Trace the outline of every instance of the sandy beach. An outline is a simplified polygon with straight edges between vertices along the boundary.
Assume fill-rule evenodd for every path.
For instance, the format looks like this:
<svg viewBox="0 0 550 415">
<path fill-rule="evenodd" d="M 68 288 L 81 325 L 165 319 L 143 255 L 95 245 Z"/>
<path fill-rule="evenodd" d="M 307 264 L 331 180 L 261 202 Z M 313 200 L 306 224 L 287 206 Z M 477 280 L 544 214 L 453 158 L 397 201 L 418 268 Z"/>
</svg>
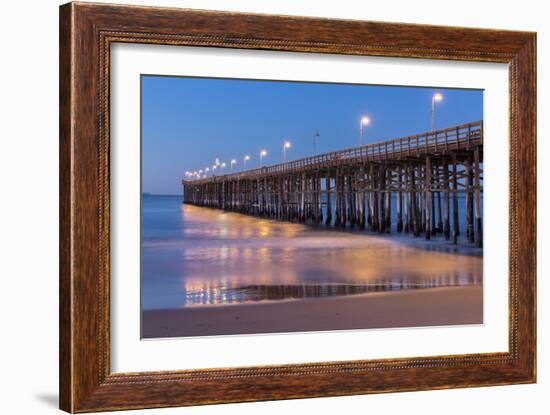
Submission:
<svg viewBox="0 0 550 415">
<path fill-rule="evenodd" d="M 483 324 L 483 290 L 481 285 L 469 286 L 416 289 L 391 292 L 373 293 L 303 300 L 269 301 L 242 304 L 143 311 L 142 317 L 142 338 L 152 338 L 284 332 L 315 331 L 337 329 L 341 330 L 398 327 L 414 327 L 461 324 Z"/>
</svg>

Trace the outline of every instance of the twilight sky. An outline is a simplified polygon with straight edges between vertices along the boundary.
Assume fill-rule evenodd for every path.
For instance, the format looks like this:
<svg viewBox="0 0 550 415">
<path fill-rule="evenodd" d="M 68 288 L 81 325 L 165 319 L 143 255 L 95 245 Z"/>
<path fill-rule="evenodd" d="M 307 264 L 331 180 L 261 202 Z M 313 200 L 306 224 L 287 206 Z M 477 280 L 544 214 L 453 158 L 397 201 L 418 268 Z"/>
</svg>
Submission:
<svg viewBox="0 0 550 415">
<path fill-rule="evenodd" d="M 359 119 L 366 114 L 371 120 L 371 125 L 364 127 L 363 143 L 372 143 L 431 130 L 431 97 L 436 92 L 443 94 L 443 101 L 436 103 L 436 129 L 483 119 L 483 91 L 474 90 L 292 82 L 151 76 L 142 76 L 142 191 L 156 194 L 181 194 L 181 183 L 185 170 L 193 171 L 213 166 L 216 156 L 227 163 L 225 173 L 229 171 L 230 159 L 238 160 L 233 172 L 242 169 L 244 155 L 251 155 L 246 169 L 259 167 L 259 153 L 262 148 L 268 152 L 263 164 L 268 165 L 283 162 L 283 141 L 290 140 L 291 148 L 287 150 L 287 161 L 313 155 L 313 135 L 317 130 L 320 135 L 316 145 L 318 154 L 359 145 Z"/>
</svg>

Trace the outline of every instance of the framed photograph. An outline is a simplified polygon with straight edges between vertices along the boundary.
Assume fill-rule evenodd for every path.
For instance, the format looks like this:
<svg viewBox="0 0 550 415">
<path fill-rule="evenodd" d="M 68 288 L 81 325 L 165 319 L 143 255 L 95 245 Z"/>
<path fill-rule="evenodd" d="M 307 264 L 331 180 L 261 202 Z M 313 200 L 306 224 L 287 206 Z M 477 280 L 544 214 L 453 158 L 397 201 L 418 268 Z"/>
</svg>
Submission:
<svg viewBox="0 0 550 415">
<path fill-rule="evenodd" d="M 536 382 L 535 266 L 536 256 L 536 34 L 524 32 L 81 3 L 70 3 L 60 7 L 60 407 L 69 413 L 527 383 Z"/>
</svg>

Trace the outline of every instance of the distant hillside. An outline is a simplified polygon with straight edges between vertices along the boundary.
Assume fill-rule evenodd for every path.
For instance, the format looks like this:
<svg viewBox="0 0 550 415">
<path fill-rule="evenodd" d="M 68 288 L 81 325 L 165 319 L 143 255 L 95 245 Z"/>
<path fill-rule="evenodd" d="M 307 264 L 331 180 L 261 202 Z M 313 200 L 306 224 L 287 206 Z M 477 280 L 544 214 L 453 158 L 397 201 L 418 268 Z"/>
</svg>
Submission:
<svg viewBox="0 0 550 415">
<path fill-rule="evenodd" d="M 181 194 L 155 194 L 147 192 L 142 192 L 142 197 L 181 197 Z"/>
</svg>

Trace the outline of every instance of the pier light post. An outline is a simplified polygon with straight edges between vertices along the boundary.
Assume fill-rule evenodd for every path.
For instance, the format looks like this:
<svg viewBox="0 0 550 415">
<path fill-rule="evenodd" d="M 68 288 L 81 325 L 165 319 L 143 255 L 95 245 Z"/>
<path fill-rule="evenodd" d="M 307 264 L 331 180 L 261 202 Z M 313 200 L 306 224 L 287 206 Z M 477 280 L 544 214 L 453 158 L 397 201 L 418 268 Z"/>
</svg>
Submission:
<svg viewBox="0 0 550 415">
<path fill-rule="evenodd" d="M 438 102 L 442 101 L 443 97 L 441 93 L 434 93 L 432 97 L 431 116 L 431 131 L 435 131 L 435 103 Z"/>
<path fill-rule="evenodd" d="M 369 117 L 365 116 L 362 116 L 360 120 L 360 146 L 364 145 L 363 144 L 363 126 L 365 126 L 369 125 L 371 121 Z"/>
<path fill-rule="evenodd" d="M 262 162 L 264 157 L 267 156 L 267 151 L 265 149 L 260 151 L 260 167 L 262 166 Z"/>
<path fill-rule="evenodd" d="M 316 131 L 313 136 L 313 155 L 316 155 L 316 138 L 317 140 L 320 136 L 320 135 L 318 131 Z"/>
<path fill-rule="evenodd" d="M 222 162 L 220 166 L 220 169 L 223 174 L 223 170 L 226 166 L 226 163 L 224 162 Z"/>
<path fill-rule="evenodd" d="M 245 155 L 243 159 L 243 170 L 246 170 L 246 162 L 250 160 L 250 156 L 249 155 Z"/>
<path fill-rule="evenodd" d="M 290 148 L 291 146 L 291 145 L 290 141 L 286 140 L 283 144 L 283 162 L 286 162 L 286 150 Z"/>
<path fill-rule="evenodd" d="M 232 172 L 233 167 L 236 163 L 237 162 L 236 159 L 232 159 L 230 163 L 230 172 Z"/>
<path fill-rule="evenodd" d="M 207 167 L 204 171 L 205 171 L 205 176 L 208 176 L 208 174 L 210 170 L 211 169 Z"/>
<path fill-rule="evenodd" d="M 217 167 L 215 163 L 212 167 L 212 173 L 213 177 L 215 175 L 215 171 Z"/>
</svg>

